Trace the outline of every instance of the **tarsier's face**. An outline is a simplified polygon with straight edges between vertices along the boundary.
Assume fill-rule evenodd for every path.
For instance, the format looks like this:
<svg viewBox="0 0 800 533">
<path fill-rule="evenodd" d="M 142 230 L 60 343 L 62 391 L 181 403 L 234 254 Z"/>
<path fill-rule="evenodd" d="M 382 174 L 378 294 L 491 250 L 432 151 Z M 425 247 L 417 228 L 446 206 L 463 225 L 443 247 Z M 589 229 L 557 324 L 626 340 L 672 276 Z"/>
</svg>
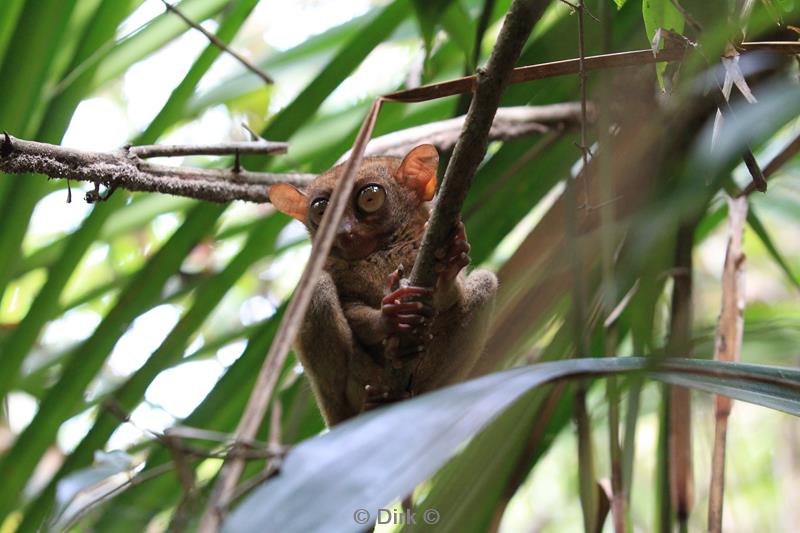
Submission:
<svg viewBox="0 0 800 533">
<path fill-rule="evenodd" d="M 435 175 L 439 156 L 432 145 L 422 145 L 411 151 L 402 161 L 398 158 L 384 157 L 365 158 L 357 173 L 352 194 L 339 225 L 331 254 L 349 261 L 365 258 L 389 244 L 396 233 L 407 224 L 412 212 L 423 202 L 432 199 L 435 188 Z M 270 199 L 276 208 L 305 223 L 313 237 L 321 222 L 334 187 L 343 171 L 343 165 L 339 165 L 317 177 L 303 192 L 287 184 L 273 185 L 270 191 Z"/>
</svg>

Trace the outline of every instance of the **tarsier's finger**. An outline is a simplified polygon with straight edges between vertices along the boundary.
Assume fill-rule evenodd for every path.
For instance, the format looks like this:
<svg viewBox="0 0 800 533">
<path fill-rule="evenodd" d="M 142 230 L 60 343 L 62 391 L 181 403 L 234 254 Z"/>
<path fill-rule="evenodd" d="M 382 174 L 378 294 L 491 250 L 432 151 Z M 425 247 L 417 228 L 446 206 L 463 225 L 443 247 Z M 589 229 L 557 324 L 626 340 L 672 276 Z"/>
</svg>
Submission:
<svg viewBox="0 0 800 533">
<path fill-rule="evenodd" d="M 420 296 L 429 296 L 433 294 L 433 289 L 429 288 L 409 286 L 407 287 L 401 287 L 385 296 L 382 301 L 383 304 L 390 304 L 400 300 L 405 297 L 413 295 Z"/>
<path fill-rule="evenodd" d="M 399 268 L 394 271 L 386 277 L 385 288 L 385 294 L 389 294 L 399 288 L 399 282 L 402 276 L 401 269 Z"/>
<path fill-rule="evenodd" d="M 404 315 L 409 314 L 427 316 L 433 316 L 433 309 L 432 307 L 421 302 L 405 302 L 401 303 L 386 303 L 381 306 L 381 313 L 386 316 Z"/>
<path fill-rule="evenodd" d="M 389 323 L 395 325 L 418 325 L 425 324 L 429 319 L 425 316 L 416 314 L 401 314 L 403 315 L 398 315 L 388 318 Z"/>
</svg>

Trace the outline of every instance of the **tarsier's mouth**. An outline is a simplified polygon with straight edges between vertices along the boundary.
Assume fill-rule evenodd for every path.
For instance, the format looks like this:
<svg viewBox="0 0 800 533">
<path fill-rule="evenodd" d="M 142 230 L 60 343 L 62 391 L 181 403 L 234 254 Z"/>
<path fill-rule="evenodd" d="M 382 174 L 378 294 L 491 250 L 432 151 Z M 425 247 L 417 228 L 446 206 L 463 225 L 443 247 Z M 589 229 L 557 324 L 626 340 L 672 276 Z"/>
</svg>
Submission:
<svg viewBox="0 0 800 533">
<path fill-rule="evenodd" d="M 333 252 L 340 257 L 349 261 L 363 259 L 373 253 L 377 247 L 376 239 L 350 233 L 352 234 L 343 234 L 338 236 L 334 243 Z"/>
</svg>

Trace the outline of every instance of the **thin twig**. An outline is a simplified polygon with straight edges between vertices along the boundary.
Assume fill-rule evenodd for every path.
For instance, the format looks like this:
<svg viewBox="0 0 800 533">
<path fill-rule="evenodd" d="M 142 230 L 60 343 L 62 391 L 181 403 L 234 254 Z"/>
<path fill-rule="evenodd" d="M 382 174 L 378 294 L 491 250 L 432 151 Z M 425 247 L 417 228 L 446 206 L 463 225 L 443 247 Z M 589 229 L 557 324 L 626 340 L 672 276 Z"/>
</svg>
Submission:
<svg viewBox="0 0 800 533">
<path fill-rule="evenodd" d="M 665 62 L 681 61 L 687 53 L 687 48 L 667 42 L 664 48 L 654 53 L 652 49 L 605 54 L 584 57 L 585 72 Z M 417 88 L 384 95 L 384 100 L 403 102 L 420 102 L 455 95 L 473 90 L 476 83 L 476 76 L 469 76 L 452 80 L 421 86 Z M 509 77 L 508 84 L 513 84 L 559 76 L 577 74 L 579 70 L 579 59 L 575 58 L 516 68 Z M 779 41 L 777 42 L 753 42 L 741 43 L 740 50 L 744 52 L 763 50 L 786 55 L 800 55 L 800 42 Z"/>
<path fill-rule="evenodd" d="M 669 471 L 670 491 L 678 524 L 685 529 L 692 506 L 693 494 L 693 484 L 691 426 L 691 397 L 688 389 L 680 386 L 673 385 L 668 388 L 669 392 Z M 692 273 L 693 269 L 692 254 L 694 247 L 694 236 L 698 219 L 683 223 L 678 230 L 675 248 L 675 267 L 687 274 L 674 277 L 673 292 L 671 306 L 670 334 L 667 352 L 673 354 L 683 354 L 687 357 L 691 357 L 692 306 Z"/>
<path fill-rule="evenodd" d="M 316 176 L 308 174 L 273 174 L 242 171 L 238 173 L 216 169 L 192 169 L 184 167 L 159 166 L 129 158 L 126 149 L 115 152 L 90 152 L 43 143 L 18 139 L 6 134 L 0 142 L 0 172 L 25 174 L 32 173 L 44 174 L 52 178 L 91 182 L 109 187 L 142 192 L 156 192 L 216 202 L 239 200 L 258 202 L 268 202 L 267 184 L 282 182 L 292 182 L 302 187 Z"/>
<path fill-rule="evenodd" d="M 86 505 L 71 518 L 63 528 L 64 531 L 69 531 L 94 509 L 99 505 L 112 498 L 119 493 L 133 486 L 135 486 L 172 471 L 173 466 L 170 462 L 152 468 L 138 475 L 134 475 L 124 482 L 105 493 Z"/>
<path fill-rule="evenodd" d="M 585 46 L 584 23 L 584 16 L 585 8 L 583 0 L 579 0 L 577 7 L 578 21 L 579 63 L 579 78 L 581 105 L 580 142 L 580 147 L 582 163 L 581 173 L 585 173 L 588 167 L 589 159 L 589 149 L 586 136 L 587 110 L 587 94 L 586 81 L 587 77 L 585 67 Z M 589 207 L 588 179 L 583 179 L 584 199 L 583 205 Z"/>
<path fill-rule="evenodd" d="M 529 136 L 534 134 L 561 131 L 569 127 L 577 126 L 581 120 L 581 104 L 576 102 L 563 103 L 539 106 L 520 106 L 499 108 L 493 120 L 488 137 L 490 141 L 506 141 Z M 424 143 L 433 144 L 440 152 L 449 151 L 455 146 L 467 115 L 430 123 L 397 131 L 372 139 L 367 146 L 366 155 L 383 155 L 404 156 L 414 147 Z M 588 121 L 593 121 L 597 114 L 595 105 L 588 103 Z M 349 151 L 339 159 L 342 161 L 349 157 Z"/>
<path fill-rule="evenodd" d="M 185 531 L 187 525 L 192 514 L 192 509 L 196 501 L 197 489 L 195 472 L 192 466 L 187 459 L 179 439 L 173 436 L 166 436 L 163 440 L 167 446 L 173 459 L 175 470 L 183 491 L 182 497 L 175 510 L 170 521 L 169 527 L 169 531 L 179 533 Z"/>
<path fill-rule="evenodd" d="M 800 134 L 779 153 L 763 168 L 763 177 L 767 180 L 786 163 L 796 156 L 800 151 Z M 757 184 L 753 181 L 740 193 L 740 196 L 748 196 L 758 190 Z"/>
<path fill-rule="evenodd" d="M 714 359 L 721 361 L 739 361 L 743 336 L 745 299 L 744 288 L 744 255 L 742 249 L 743 228 L 747 215 L 747 198 L 739 197 L 735 199 L 728 199 L 729 235 L 722 277 L 722 301 L 716 337 Z M 708 532 L 717 533 L 722 532 L 722 518 L 724 487 L 727 422 L 733 401 L 727 397 L 716 395 L 715 400 L 715 437 L 712 458 L 711 478 L 709 491 Z"/>
<path fill-rule="evenodd" d="M 267 84 L 273 84 L 274 80 L 262 70 L 253 64 L 222 41 L 215 35 L 207 31 L 199 24 L 193 21 L 185 15 L 176 7 L 165 0 L 161 0 L 167 10 L 174 13 L 184 21 L 188 25 L 200 32 L 215 46 L 234 58 L 246 68 L 255 74 Z"/>
<path fill-rule="evenodd" d="M 579 381 L 576 386 L 574 402 L 574 416 L 577 428 L 577 443 L 579 490 L 583 514 L 584 532 L 591 533 L 599 530 L 600 524 L 595 523 L 598 517 L 598 496 L 596 487 L 593 444 L 592 439 L 591 424 L 586 407 L 587 385 L 585 381 Z"/>
<path fill-rule="evenodd" d="M 141 158 L 190 156 L 201 155 L 218 155 L 253 154 L 257 155 L 276 154 L 285 154 L 288 150 L 289 144 L 285 142 L 274 142 L 262 140 L 209 144 L 165 145 L 151 145 L 131 146 L 127 148 L 129 155 Z"/>
</svg>

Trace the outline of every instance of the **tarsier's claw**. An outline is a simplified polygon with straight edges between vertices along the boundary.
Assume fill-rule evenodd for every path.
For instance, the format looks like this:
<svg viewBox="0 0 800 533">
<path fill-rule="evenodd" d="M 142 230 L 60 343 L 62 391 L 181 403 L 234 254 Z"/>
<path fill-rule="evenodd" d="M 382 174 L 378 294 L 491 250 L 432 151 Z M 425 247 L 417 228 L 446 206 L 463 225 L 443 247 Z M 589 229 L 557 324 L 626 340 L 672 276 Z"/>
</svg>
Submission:
<svg viewBox="0 0 800 533">
<path fill-rule="evenodd" d="M 463 222 L 459 221 L 451 235 L 449 247 L 445 250 L 440 249 L 435 251 L 434 255 L 438 260 L 433 270 L 438 274 L 440 280 L 446 282 L 450 282 L 454 280 L 460 271 L 470 263 L 470 258 L 468 254 L 470 250 L 470 246 L 467 239 Z"/>
</svg>

